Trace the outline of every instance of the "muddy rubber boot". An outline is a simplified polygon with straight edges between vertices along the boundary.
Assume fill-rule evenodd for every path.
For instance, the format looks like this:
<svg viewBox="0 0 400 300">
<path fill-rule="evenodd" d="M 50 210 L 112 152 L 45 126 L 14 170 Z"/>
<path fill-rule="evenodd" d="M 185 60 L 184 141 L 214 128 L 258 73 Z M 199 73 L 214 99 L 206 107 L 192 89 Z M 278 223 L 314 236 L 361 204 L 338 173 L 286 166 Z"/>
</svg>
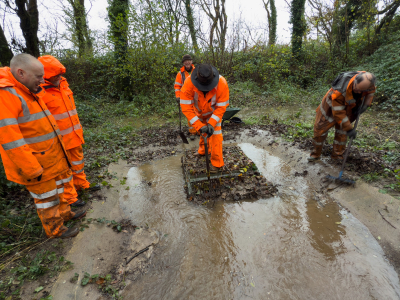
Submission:
<svg viewBox="0 0 400 300">
<path fill-rule="evenodd" d="M 63 239 L 65 238 L 69 238 L 74 237 L 79 234 L 79 228 L 70 228 L 66 231 L 60 236 L 58 237 Z"/>
<path fill-rule="evenodd" d="M 101 189 L 101 185 L 99 184 L 94 185 L 96 186 L 92 186 L 88 188 L 84 189 L 85 191 L 90 192 L 96 191 Z"/>
<path fill-rule="evenodd" d="M 81 211 L 83 212 L 76 212 L 74 216 L 74 217 L 71 218 L 71 220 L 77 220 L 82 218 L 87 215 L 85 214 L 88 212 L 84 211 Z"/>
<path fill-rule="evenodd" d="M 210 167 L 210 173 L 217 173 L 223 168 L 218 168 L 212 165 Z"/>
<path fill-rule="evenodd" d="M 313 162 L 321 159 L 319 158 L 321 157 L 315 157 L 311 156 L 307 158 L 308 162 Z"/>
<path fill-rule="evenodd" d="M 86 205 L 86 202 L 80 199 L 79 199 L 70 205 L 72 206 L 70 207 L 80 207 Z"/>
</svg>

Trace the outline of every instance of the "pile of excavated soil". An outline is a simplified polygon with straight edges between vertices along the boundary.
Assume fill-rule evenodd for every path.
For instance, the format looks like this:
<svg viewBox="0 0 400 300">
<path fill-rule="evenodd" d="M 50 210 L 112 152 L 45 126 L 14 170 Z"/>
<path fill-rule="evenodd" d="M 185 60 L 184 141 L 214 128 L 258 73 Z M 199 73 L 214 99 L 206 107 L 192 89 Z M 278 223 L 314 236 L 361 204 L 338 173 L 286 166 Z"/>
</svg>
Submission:
<svg viewBox="0 0 400 300">
<path fill-rule="evenodd" d="M 209 174 L 213 177 L 216 176 L 219 178 L 214 178 L 209 181 L 207 177 L 205 156 L 195 156 L 196 150 L 192 150 L 186 151 L 182 159 L 183 172 L 186 180 L 185 190 L 189 201 L 193 201 L 200 204 L 217 201 L 233 201 L 258 199 L 272 197 L 277 190 L 275 186 L 259 173 L 258 169 L 252 160 L 247 157 L 239 147 L 235 146 L 223 147 L 223 153 L 225 166 L 215 173 Z"/>
</svg>

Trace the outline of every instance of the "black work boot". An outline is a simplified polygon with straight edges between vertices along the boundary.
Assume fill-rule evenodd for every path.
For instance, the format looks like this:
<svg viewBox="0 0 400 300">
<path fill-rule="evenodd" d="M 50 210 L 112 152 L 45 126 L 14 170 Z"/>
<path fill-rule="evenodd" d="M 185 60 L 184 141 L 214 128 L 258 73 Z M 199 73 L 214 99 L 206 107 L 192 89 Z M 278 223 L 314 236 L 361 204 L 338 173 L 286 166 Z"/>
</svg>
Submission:
<svg viewBox="0 0 400 300">
<path fill-rule="evenodd" d="M 90 192 L 96 191 L 101 189 L 101 185 L 99 184 L 94 185 L 96 186 L 92 186 L 88 188 L 84 189 L 85 191 Z"/>
<path fill-rule="evenodd" d="M 85 214 L 87 213 L 85 209 L 85 211 L 77 212 L 75 213 L 74 217 L 71 218 L 71 220 L 77 220 L 82 218 L 87 215 Z"/>
<path fill-rule="evenodd" d="M 86 202 L 80 199 L 79 199 L 70 205 L 73 207 L 80 207 L 86 205 Z"/>
<path fill-rule="evenodd" d="M 75 237 L 79 232 L 79 229 L 77 228 L 70 228 L 66 231 L 60 236 L 59 237 L 64 239 L 65 238 Z"/>
</svg>

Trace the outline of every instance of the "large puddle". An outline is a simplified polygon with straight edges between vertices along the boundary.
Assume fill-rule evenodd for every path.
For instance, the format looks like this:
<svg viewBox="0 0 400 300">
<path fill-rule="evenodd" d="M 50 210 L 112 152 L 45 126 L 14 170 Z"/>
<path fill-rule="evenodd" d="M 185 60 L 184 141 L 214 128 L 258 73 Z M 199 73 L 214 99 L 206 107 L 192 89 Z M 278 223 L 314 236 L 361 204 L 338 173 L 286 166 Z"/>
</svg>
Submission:
<svg viewBox="0 0 400 300">
<path fill-rule="evenodd" d="M 239 145 L 256 164 L 266 178 L 279 186 L 279 193 L 273 198 L 247 202 L 231 202 L 217 203 L 212 209 L 187 202 L 183 187 L 184 183 L 179 156 L 172 157 L 129 170 L 127 182 L 131 189 L 120 192 L 120 206 L 135 224 L 145 224 L 161 232 L 162 241 L 147 274 L 129 285 L 124 292 L 125 299 L 349 299 L 400 299 L 400 288 L 397 274 L 384 257 L 383 251 L 368 229 L 350 214 L 334 203 L 315 202 L 313 184 L 305 178 L 288 176 L 293 173 L 290 166 L 267 151 L 246 143 Z"/>
</svg>

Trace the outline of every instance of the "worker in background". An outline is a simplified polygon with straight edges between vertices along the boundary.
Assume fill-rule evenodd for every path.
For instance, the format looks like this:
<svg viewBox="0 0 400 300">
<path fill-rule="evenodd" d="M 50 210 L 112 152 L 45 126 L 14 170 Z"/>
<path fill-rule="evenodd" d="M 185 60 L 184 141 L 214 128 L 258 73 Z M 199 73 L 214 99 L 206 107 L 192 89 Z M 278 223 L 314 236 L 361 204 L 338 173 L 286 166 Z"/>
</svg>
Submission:
<svg viewBox="0 0 400 300">
<path fill-rule="evenodd" d="M 72 212 L 67 202 L 64 198 L 64 185 L 67 179 L 70 164 L 58 125 L 41 98 L 43 91 L 39 84 L 44 83 L 43 77 L 44 73 L 43 65 L 35 58 L 28 54 L 18 54 L 11 59 L 10 68 L 6 67 L 0 69 L 0 152 L 7 179 L 14 182 L 24 185 L 33 197 L 36 205 L 38 215 L 42 222 L 46 234 L 49 238 L 54 237 L 66 238 L 76 236 L 79 232 L 78 228 L 68 228 L 64 225 L 64 221 L 79 219 L 86 215 L 85 211 L 77 213 Z"/>
<path fill-rule="evenodd" d="M 345 150 L 347 137 L 356 137 L 356 131 L 351 124 L 356 120 L 358 114 L 362 114 L 371 105 L 376 88 L 375 86 L 376 78 L 373 74 L 363 71 L 356 72 L 346 72 L 342 73 L 333 81 L 331 89 L 329 90 L 316 110 L 317 114 L 314 126 L 314 134 L 313 139 L 314 149 L 307 160 L 314 161 L 320 158 L 324 142 L 328 134 L 330 128 L 335 127 L 335 136 L 333 146 L 333 152 L 331 155 L 332 159 L 343 159 L 343 155 Z"/>
<path fill-rule="evenodd" d="M 86 190 L 91 191 L 100 189 L 99 185 L 91 187 L 86 177 L 84 170 L 84 158 L 82 144 L 84 144 L 83 131 L 79 119 L 74 100 L 72 91 L 69 87 L 67 80 L 61 75 L 66 72 L 66 68 L 54 57 L 49 55 L 37 58 L 44 65 L 44 75 L 45 83 L 41 85 L 46 92 L 43 97 L 43 100 L 46 104 L 50 112 L 55 119 L 60 129 L 63 140 L 72 164 L 71 168 L 72 172 L 68 178 L 68 182 L 66 182 L 65 191 L 64 195 L 69 204 L 76 207 L 86 205 L 84 201 L 78 198 L 77 190 Z"/>
<path fill-rule="evenodd" d="M 185 81 L 191 74 L 195 68 L 195 66 L 191 63 L 193 62 L 192 57 L 188 54 L 187 54 L 182 57 L 182 63 L 183 65 L 180 71 L 177 75 L 176 78 L 174 87 L 175 89 L 176 100 L 179 105 L 180 101 L 181 89 Z M 190 137 L 191 140 L 194 140 L 196 135 L 198 134 L 195 128 L 191 125 L 189 121 L 188 120 L 188 125 Z"/>
<path fill-rule="evenodd" d="M 180 104 L 183 112 L 193 127 L 202 134 L 207 134 L 209 149 L 211 156 L 211 171 L 215 171 L 224 166 L 222 147 L 223 139 L 221 128 L 221 120 L 229 104 L 229 90 L 227 82 L 224 77 L 220 76 L 217 69 L 209 64 L 200 64 L 194 70 L 189 78 L 187 78 L 181 90 L 180 99 Z M 204 140 L 200 137 L 198 155 L 205 155 Z"/>
</svg>

